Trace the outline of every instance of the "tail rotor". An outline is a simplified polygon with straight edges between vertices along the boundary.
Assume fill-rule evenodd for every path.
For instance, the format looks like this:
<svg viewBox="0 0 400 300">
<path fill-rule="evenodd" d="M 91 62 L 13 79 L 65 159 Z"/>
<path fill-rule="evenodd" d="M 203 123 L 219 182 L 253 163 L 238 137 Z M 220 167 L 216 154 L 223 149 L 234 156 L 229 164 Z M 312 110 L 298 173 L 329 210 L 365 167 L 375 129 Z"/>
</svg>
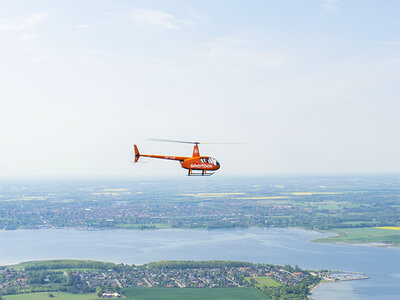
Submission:
<svg viewBox="0 0 400 300">
<path fill-rule="evenodd" d="M 137 163 L 140 157 L 140 154 L 138 149 L 135 143 L 134 148 L 135 155 L 134 162 L 135 163 Z"/>
</svg>

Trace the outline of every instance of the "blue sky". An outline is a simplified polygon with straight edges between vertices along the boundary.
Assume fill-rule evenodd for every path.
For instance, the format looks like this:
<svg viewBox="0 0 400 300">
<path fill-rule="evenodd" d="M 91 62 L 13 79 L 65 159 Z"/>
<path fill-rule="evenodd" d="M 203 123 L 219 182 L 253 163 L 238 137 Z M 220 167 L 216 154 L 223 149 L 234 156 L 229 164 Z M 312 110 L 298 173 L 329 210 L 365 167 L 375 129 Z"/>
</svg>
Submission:
<svg viewBox="0 0 400 300">
<path fill-rule="evenodd" d="M 0 99 L 2 106 L 0 117 L 2 147 L 0 151 L 0 177 L 40 176 L 138 176 L 156 174 L 180 175 L 184 173 L 175 162 L 156 161 L 136 166 L 130 165 L 132 143 L 137 143 L 143 153 L 189 155 L 193 150 L 187 145 L 147 142 L 146 138 L 247 142 L 242 146 L 202 146 L 201 152 L 218 158 L 222 164 L 220 174 L 275 174 L 363 172 L 400 172 L 400 143 L 397 136 L 399 126 L 400 30 L 398 14 L 400 1 L 344 1 L 336 0 L 290 1 L 20 1 L 0 2 Z"/>
</svg>

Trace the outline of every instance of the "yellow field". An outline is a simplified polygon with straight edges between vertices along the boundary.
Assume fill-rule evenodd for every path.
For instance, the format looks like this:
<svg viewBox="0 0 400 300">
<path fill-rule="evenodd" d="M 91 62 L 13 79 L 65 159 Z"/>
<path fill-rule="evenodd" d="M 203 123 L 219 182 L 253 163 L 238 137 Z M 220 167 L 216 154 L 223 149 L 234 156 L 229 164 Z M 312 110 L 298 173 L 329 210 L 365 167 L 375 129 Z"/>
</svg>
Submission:
<svg viewBox="0 0 400 300">
<path fill-rule="evenodd" d="M 14 198 L 5 200 L 1 200 L 6 202 L 15 201 L 24 201 L 41 200 L 46 200 L 46 198 L 42 196 L 22 196 L 22 198 Z M 3 197 L 2 195 L 1 197 Z"/>
<path fill-rule="evenodd" d="M 180 194 L 183 196 L 202 197 L 220 197 L 236 195 L 242 195 L 245 193 L 197 193 L 195 194 Z"/>
<path fill-rule="evenodd" d="M 381 229 L 396 230 L 400 230 L 400 227 L 375 227 Z"/>
</svg>

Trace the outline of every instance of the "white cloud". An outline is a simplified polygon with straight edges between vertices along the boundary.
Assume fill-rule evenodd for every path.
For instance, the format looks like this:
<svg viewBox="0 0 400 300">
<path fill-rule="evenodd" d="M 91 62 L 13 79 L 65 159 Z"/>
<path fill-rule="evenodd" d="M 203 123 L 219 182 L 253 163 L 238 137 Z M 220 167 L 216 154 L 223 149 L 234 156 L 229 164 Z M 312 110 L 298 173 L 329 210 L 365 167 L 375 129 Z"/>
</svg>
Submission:
<svg viewBox="0 0 400 300">
<path fill-rule="evenodd" d="M 199 22 L 200 23 L 205 23 L 209 21 L 208 17 L 205 16 L 201 14 L 194 12 L 189 12 L 188 15 L 193 19 Z"/>
<path fill-rule="evenodd" d="M 36 39 L 37 38 L 37 34 L 27 33 L 22 33 L 18 36 L 18 40 L 19 40 L 23 42 L 30 42 Z"/>
<path fill-rule="evenodd" d="M 139 9 L 131 13 L 131 17 L 137 24 L 144 25 L 148 25 L 160 27 L 167 29 L 178 29 L 183 26 L 188 25 L 192 25 L 193 22 L 176 18 L 175 16 L 161 11 L 149 10 L 143 9 Z"/>
<path fill-rule="evenodd" d="M 17 23 L 13 23 L 9 21 L 5 22 L 0 22 L 0 31 L 17 31 L 31 29 L 47 17 L 47 13 L 35 13 L 21 22 Z"/>
<path fill-rule="evenodd" d="M 215 59 L 215 63 L 226 62 L 230 65 L 234 65 L 249 68 L 265 68 L 278 67 L 285 63 L 285 58 L 283 54 L 274 51 L 262 49 L 260 46 L 244 37 L 242 34 L 236 36 L 220 37 L 216 38 L 214 42 L 207 45 L 201 50 L 195 52 L 195 56 L 204 58 L 205 59 Z"/>
<path fill-rule="evenodd" d="M 338 11 L 339 0 L 322 0 L 321 5 L 322 8 L 326 11 L 332 13 L 334 13 Z"/>
<path fill-rule="evenodd" d="M 31 63 L 39 63 L 46 62 L 50 59 L 49 58 L 48 56 L 38 56 L 34 58 L 31 61 Z"/>
<path fill-rule="evenodd" d="M 83 29 L 97 27 L 102 25 L 105 23 L 98 22 L 100 23 L 84 24 L 80 24 L 75 26 L 76 29 Z"/>
</svg>

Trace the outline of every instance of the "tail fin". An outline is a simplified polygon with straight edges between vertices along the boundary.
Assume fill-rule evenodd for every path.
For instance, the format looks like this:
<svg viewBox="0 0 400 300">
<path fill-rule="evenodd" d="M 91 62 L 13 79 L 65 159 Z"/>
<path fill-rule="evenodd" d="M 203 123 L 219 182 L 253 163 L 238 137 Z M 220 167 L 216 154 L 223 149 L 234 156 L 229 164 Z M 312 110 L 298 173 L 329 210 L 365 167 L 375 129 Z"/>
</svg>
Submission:
<svg viewBox="0 0 400 300">
<path fill-rule="evenodd" d="M 200 153 L 199 151 L 198 144 L 196 143 L 193 150 L 193 157 L 200 157 Z"/>
<path fill-rule="evenodd" d="M 134 145 L 134 149 L 135 155 L 134 161 L 135 163 L 138 162 L 139 158 L 140 158 L 140 154 L 136 145 Z"/>
</svg>

